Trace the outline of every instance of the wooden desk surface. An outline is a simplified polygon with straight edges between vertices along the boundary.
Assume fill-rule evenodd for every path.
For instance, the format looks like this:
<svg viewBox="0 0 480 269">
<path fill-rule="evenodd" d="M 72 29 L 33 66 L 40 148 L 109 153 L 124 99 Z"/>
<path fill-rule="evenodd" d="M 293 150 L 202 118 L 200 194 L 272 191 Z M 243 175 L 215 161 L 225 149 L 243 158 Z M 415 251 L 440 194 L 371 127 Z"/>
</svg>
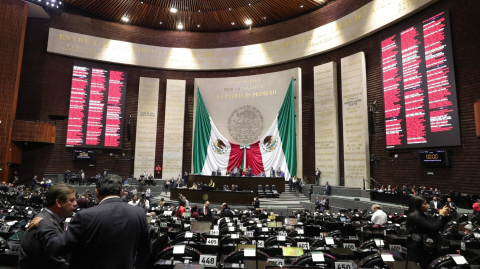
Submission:
<svg viewBox="0 0 480 269">
<path fill-rule="evenodd" d="M 182 189 L 172 188 L 170 191 L 170 199 L 174 201 L 178 201 L 179 193 L 186 197 L 189 202 L 203 203 L 207 200 L 213 203 L 219 203 L 238 204 L 251 205 L 256 195 L 254 192 L 239 192 L 208 190 L 209 191 L 200 190 Z"/>
</svg>

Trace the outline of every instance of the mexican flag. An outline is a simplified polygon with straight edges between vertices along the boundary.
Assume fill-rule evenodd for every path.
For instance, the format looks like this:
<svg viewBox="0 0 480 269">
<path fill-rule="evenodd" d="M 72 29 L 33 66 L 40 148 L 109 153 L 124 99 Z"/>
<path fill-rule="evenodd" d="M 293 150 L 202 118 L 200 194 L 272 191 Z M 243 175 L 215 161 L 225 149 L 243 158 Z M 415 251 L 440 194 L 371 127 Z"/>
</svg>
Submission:
<svg viewBox="0 0 480 269">
<path fill-rule="evenodd" d="M 297 172 L 297 156 L 295 118 L 294 95 L 294 81 L 292 79 L 281 107 L 276 117 L 269 130 L 259 141 L 259 148 L 261 155 L 263 166 L 267 175 L 270 176 L 270 170 L 272 166 L 276 172 L 280 166 L 280 168 L 285 174 L 285 179 L 287 182 L 290 176 L 295 176 Z"/>
<path fill-rule="evenodd" d="M 223 170 L 226 166 L 230 172 L 235 167 L 246 167 L 250 166 L 254 175 L 259 175 L 263 170 L 269 177 L 271 167 L 276 171 L 280 168 L 285 174 L 285 181 L 289 179 L 290 175 L 294 176 L 297 172 L 296 139 L 295 119 L 294 96 L 294 81 L 292 79 L 281 107 L 274 121 L 266 134 L 258 141 L 250 145 L 240 145 L 230 142 L 222 136 L 216 127 L 208 113 L 199 90 L 197 88 L 197 102 L 195 122 L 193 153 L 194 173 L 199 174 L 209 175 L 219 167 Z"/>
<path fill-rule="evenodd" d="M 194 173 L 197 174 L 210 175 L 219 168 L 223 171 L 227 167 L 228 171 L 232 171 L 235 166 L 239 167 L 242 163 L 243 157 L 243 152 L 238 144 L 231 143 L 219 132 L 209 114 L 204 102 L 199 89 L 197 89 L 197 101 L 195 123 L 194 138 L 193 153 Z"/>
</svg>

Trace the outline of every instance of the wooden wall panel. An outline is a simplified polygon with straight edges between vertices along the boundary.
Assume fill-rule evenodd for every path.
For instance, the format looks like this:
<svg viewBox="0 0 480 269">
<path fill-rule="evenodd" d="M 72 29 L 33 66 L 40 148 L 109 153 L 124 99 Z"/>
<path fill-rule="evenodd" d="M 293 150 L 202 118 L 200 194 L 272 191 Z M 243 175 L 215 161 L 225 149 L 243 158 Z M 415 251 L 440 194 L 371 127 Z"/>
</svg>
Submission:
<svg viewBox="0 0 480 269">
<path fill-rule="evenodd" d="M 128 74 L 126 108 L 126 116 L 135 114 L 137 110 L 139 77 L 155 77 L 161 80 L 159 101 L 156 154 L 156 164 L 161 162 L 163 152 L 166 79 L 179 79 L 186 80 L 185 136 L 183 170 L 190 170 L 192 143 L 194 78 L 229 77 L 268 73 L 298 67 L 302 68 L 303 136 L 303 168 L 305 177 L 313 179 L 315 166 L 314 137 L 313 67 L 334 60 L 339 67 L 341 58 L 361 51 L 365 51 L 367 70 L 367 94 L 369 105 L 377 99 L 379 111 L 374 117 L 375 135 L 370 136 L 370 153 L 376 155 L 379 160 L 371 164 L 371 176 L 382 184 L 401 185 L 405 183 L 438 187 L 444 190 L 455 189 L 466 192 L 480 192 L 480 186 L 477 182 L 480 175 L 480 142 L 476 137 L 473 103 L 480 99 L 478 74 L 480 54 L 475 51 L 480 38 L 480 31 L 475 30 L 480 7 L 477 1 L 463 0 L 442 0 L 398 23 L 350 45 L 316 56 L 280 65 L 244 70 L 205 72 L 160 70 L 87 61 L 46 53 L 48 26 L 75 32 L 108 38 L 159 46 L 203 48 L 239 46 L 270 41 L 301 33 L 337 19 L 362 6 L 372 0 L 343 0 L 331 2 L 317 11 L 285 22 L 250 30 L 221 33 L 197 33 L 174 31 L 160 31 L 104 21 L 66 12 L 49 20 L 29 19 L 27 28 L 26 45 L 17 113 L 19 119 L 32 120 L 46 120 L 50 114 L 67 116 L 69 102 L 72 66 L 76 64 L 96 65 L 106 68 L 127 70 Z M 452 168 L 421 168 L 418 163 L 418 150 L 385 150 L 382 84 L 381 79 L 381 42 L 383 37 L 411 26 L 416 23 L 447 9 L 450 11 L 456 77 L 460 118 L 462 129 L 462 146 L 452 148 Z M 133 172 L 134 141 L 128 142 L 125 128 L 124 149 L 116 151 L 108 150 L 95 150 L 97 161 L 93 167 L 71 161 L 72 149 L 65 148 L 66 122 L 57 122 L 57 139 L 54 145 L 33 149 L 24 149 L 23 164 L 18 167 L 18 174 L 27 179 L 35 174 L 52 173 L 61 173 L 66 169 L 74 170 L 85 169 L 87 176 L 107 168 L 125 177 Z M 341 182 L 344 175 L 343 154 L 340 154 L 340 172 Z M 343 141 L 343 123 L 339 120 L 339 140 Z M 132 137 L 135 138 L 136 122 L 132 116 Z M 341 99 L 341 84 L 337 92 Z M 110 157 L 110 152 L 121 158 Z M 338 151 L 343 152 L 343 142 Z M 340 102 L 338 110 L 343 111 Z M 338 72 L 338 82 L 342 73 Z M 434 172 L 433 177 L 426 172 Z M 341 111 L 338 116 L 342 118 Z"/>
<path fill-rule="evenodd" d="M 50 143 L 54 144 L 55 142 L 56 130 L 56 126 L 46 123 L 27 121 L 14 121 L 13 124 L 11 141 L 22 141 L 35 142 Z"/>
<path fill-rule="evenodd" d="M 9 167 L 6 162 L 10 162 L 10 139 L 12 128 L 12 123 L 15 117 L 16 108 L 22 61 L 25 31 L 28 11 L 27 5 L 24 1 L 10 0 L 1 0 L 0 5 L 0 99 L 0 181 L 9 181 Z"/>
</svg>

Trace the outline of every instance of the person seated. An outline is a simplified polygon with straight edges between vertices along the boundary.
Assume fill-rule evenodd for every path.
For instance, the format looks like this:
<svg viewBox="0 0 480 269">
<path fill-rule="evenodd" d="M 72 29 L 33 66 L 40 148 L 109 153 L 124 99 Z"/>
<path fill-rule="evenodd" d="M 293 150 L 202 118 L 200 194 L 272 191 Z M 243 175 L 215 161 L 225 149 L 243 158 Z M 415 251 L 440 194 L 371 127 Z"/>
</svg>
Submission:
<svg viewBox="0 0 480 269">
<path fill-rule="evenodd" d="M 440 202 L 438 201 L 436 196 L 433 196 L 433 200 L 431 201 L 430 202 L 429 206 L 431 213 L 438 213 L 440 211 L 441 207 Z"/>
<path fill-rule="evenodd" d="M 176 217 L 182 217 L 186 210 L 185 207 L 185 202 L 183 199 L 181 202 L 180 200 L 180 205 L 176 213 Z"/>
<path fill-rule="evenodd" d="M 208 183 L 208 187 L 213 187 L 211 188 L 215 187 L 215 182 L 214 184 L 213 179 L 211 179 L 209 185 Z"/>
<path fill-rule="evenodd" d="M 52 180 L 51 182 L 50 178 L 47 178 L 46 182 L 45 183 L 45 187 L 51 187 Z"/>
<path fill-rule="evenodd" d="M 198 208 L 197 205 L 193 205 L 191 209 L 191 218 L 193 218 L 198 220 L 199 218 Z"/>
<path fill-rule="evenodd" d="M 161 207 L 163 207 L 165 204 L 164 198 L 162 197 L 160 202 L 159 205 Z"/>
<path fill-rule="evenodd" d="M 230 191 L 229 187 L 227 186 L 229 185 L 224 185 L 223 187 L 223 191 Z"/>
<path fill-rule="evenodd" d="M 188 188 L 190 189 L 197 190 L 198 188 L 197 184 L 194 182 L 192 186 L 193 187 Z"/>
<path fill-rule="evenodd" d="M 382 225 L 386 223 L 388 220 L 388 218 L 385 212 L 383 212 L 381 206 L 377 204 L 376 204 L 372 206 L 372 211 L 376 212 L 372 215 L 371 221 L 376 224 L 378 225 Z"/>
<path fill-rule="evenodd" d="M 232 184 L 231 191 L 238 191 L 238 187 L 236 185 Z"/>
<path fill-rule="evenodd" d="M 457 211 L 458 208 L 454 202 L 452 201 L 450 197 L 449 198 L 448 196 L 446 205 L 450 210 L 450 215 L 454 218 L 456 218 L 457 213 L 456 209 Z"/>
</svg>

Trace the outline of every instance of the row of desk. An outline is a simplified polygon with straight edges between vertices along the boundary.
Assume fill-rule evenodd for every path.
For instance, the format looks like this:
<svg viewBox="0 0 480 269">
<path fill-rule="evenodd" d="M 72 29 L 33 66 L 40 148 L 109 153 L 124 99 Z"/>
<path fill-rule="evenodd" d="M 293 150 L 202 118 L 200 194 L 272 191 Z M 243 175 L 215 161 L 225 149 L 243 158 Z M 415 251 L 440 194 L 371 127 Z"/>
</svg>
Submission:
<svg viewBox="0 0 480 269">
<path fill-rule="evenodd" d="M 235 177 L 217 176 L 197 175 L 189 174 L 188 177 L 188 186 L 191 187 L 194 182 L 200 182 L 208 185 L 212 179 L 215 184 L 215 189 L 222 190 L 224 185 L 228 185 L 230 189 L 232 184 L 237 185 L 239 191 L 253 191 L 256 195 L 258 190 L 258 185 L 262 185 L 265 190 L 265 185 L 275 185 L 279 193 L 285 192 L 285 177 Z"/>
<path fill-rule="evenodd" d="M 199 203 L 203 203 L 208 200 L 212 203 L 218 203 L 239 204 L 251 205 L 256 195 L 254 192 L 238 191 L 237 192 L 218 190 L 197 190 L 181 188 L 172 188 L 170 191 L 170 200 L 174 201 L 178 200 L 179 194 L 181 194 L 186 197 L 188 201 L 193 202 Z"/>
</svg>

